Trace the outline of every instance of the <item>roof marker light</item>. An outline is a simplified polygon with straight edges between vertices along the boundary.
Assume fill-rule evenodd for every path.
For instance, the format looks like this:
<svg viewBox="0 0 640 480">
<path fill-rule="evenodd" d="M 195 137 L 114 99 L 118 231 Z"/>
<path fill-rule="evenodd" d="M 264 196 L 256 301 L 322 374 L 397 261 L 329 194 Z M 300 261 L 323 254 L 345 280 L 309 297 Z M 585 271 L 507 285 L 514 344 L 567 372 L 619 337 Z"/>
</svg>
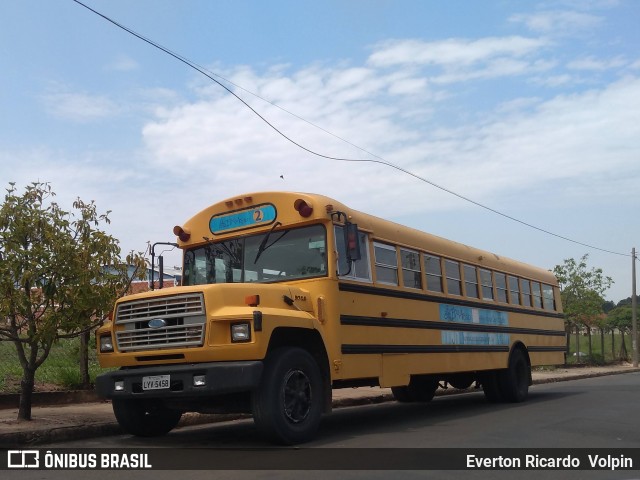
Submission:
<svg viewBox="0 0 640 480">
<path fill-rule="evenodd" d="M 313 207 L 304 200 L 300 199 L 297 199 L 294 203 L 294 208 L 300 215 L 301 216 L 305 218 L 310 217 L 313 212 Z"/>
<path fill-rule="evenodd" d="M 190 238 L 191 234 L 189 230 L 177 225 L 173 227 L 173 233 L 178 237 L 180 241 L 185 242 L 187 242 Z"/>
</svg>

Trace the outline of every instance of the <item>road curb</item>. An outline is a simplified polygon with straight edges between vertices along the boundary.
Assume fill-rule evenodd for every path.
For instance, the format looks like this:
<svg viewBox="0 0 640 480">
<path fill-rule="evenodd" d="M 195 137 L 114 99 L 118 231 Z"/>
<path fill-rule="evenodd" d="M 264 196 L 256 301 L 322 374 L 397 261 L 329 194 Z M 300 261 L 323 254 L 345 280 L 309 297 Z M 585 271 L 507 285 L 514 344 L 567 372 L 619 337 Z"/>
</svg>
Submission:
<svg viewBox="0 0 640 480">
<path fill-rule="evenodd" d="M 534 385 L 540 384 L 555 383 L 564 381 L 575 380 L 605 376 L 617 375 L 638 372 L 640 372 L 640 368 L 630 368 L 627 370 L 616 370 L 600 372 L 592 372 L 588 373 L 572 374 L 566 376 L 543 378 L 532 381 Z"/>
<path fill-rule="evenodd" d="M 103 401 L 97 395 L 94 390 L 71 390 L 67 391 L 34 392 L 32 398 L 32 407 L 54 406 L 81 403 L 93 403 Z M 0 410 L 18 408 L 19 404 L 20 394 L 17 393 L 13 394 L 0 394 Z"/>
<path fill-rule="evenodd" d="M 47 430 L 38 430 L 32 431 L 14 432 L 6 434 L 0 434 L 0 447 L 5 448 L 12 448 L 39 445 L 49 443 L 77 440 L 122 434 L 124 430 L 114 421 L 114 423 L 60 427 Z"/>
</svg>

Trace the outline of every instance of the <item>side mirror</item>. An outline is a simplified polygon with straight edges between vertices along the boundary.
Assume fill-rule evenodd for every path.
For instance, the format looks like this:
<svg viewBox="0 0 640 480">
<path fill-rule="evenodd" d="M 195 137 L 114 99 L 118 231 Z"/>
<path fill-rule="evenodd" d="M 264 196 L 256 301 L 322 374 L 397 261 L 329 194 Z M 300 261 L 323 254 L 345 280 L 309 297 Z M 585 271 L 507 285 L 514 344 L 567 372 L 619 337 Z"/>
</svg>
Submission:
<svg viewBox="0 0 640 480">
<path fill-rule="evenodd" d="M 344 228 L 344 237 L 347 260 L 350 266 L 352 261 L 356 261 L 361 259 L 361 255 L 360 246 L 358 235 L 358 228 L 357 224 L 346 222 Z"/>
</svg>

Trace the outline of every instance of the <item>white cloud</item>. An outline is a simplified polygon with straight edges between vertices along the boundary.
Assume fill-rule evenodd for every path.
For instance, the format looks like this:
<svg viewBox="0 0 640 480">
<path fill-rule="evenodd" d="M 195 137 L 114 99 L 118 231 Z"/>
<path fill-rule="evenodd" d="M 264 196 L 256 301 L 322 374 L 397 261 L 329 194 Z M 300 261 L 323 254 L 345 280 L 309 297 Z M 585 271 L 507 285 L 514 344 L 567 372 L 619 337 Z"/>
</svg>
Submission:
<svg viewBox="0 0 640 480">
<path fill-rule="evenodd" d="M 558 75 L 539 76 L 531 79 L 531 82 L 535 84 L 555 88 L 560 87 L 568 85 L 575 85 L 583 82 L 573 76 L 568 74 L 560 74 Z"/>
<path fill-rule="evenodd" d="M 630 201 L 638 196 L 627 181 L 628 177 L 637 178 L 639 172 L 634 159 L 640 154 L 640 150 L 632 138 L 640 136 L 640 81 L 635 78 L 621 81 L 601 90 L 595 90 L 573 95 L 559 96 L 540 105 L 534 114 L 510 118 L 503 124 L 497 122 L 487 126 L 484 132 L 484 156 L 493 158 L 500 170 L 517 169 L 504 185 L 496 185 L 496 189 L 520 188 L 529 189 L 556 186 L 563 188 L 561 196 L 565 205 L 578 204 L 598 206 L 602 201 L 617 204 L 617 199 L 625 197 Z"/>
<path fill-rule="evenodd" d="M 567 203 L 584 201 L 591 185 L 601 198 L 616 197 L 621 182 L 640 156 L 637 140 L 640 134 L 640 81 L 634 77 L 590 91 L 545 100 L 538 97 L 511 98 L 512 109 L 498 104 L 483 122 L 451 128 L 439 123 L 432 110 L 438 106 L 429 81 L 412 67 L 395 69 L 392 75 L 386 69 L 316 66 L 290 72 L 273 70 L 262 75 L 246 67 L 228 75 L 235 83 L 252 85 L 256 92 L 330 131 L 421 176 L 477 200 L 491 202 L 517 192 L 539 194 L 562 184 L 582 187 L 563 190 Z M 415 211 L 440 210 L 462 205 L 460 201 L 399 172 L 378 164 L 342 163 L 316 157 L 286 141 L 233 98 L 209 91 L 199 100 L 168 109 L 143 128 L 145 143 L 155 164 L 189 180 L 197 189 L 215 189 L 217 199 L 243 191 L 279 189 L 316 191 L 353 203 L 357 208 L 374 209 L 382 215 L 391 213 L 394 204 L 409 196 L 425 200 L 411 205 Z M 340 157 L 370 158 L 366 153 L 243 93 L 244 97 L 279 129 L 295 141 L 322 154 Z M 498 58 L 475 72 L 475 77 L 513 75 L 536 67 L 536 61 L 527 62 Z M 598 176 L 612 173 L 608 185 L 597 184 Z M 556 85 L 569 83 L 571 76 L 555 76 Z M 553 62 L 540 62 L 537 68 L 544 71 L 553 66 Z"/>
<path fill-rule="evenodd" d="M 139 68 L 139 64 L 133 59 L 127 55 L 121 54 L 110 63 L 106 67 L 107 70 L 126 72 L 136 70 Z"/>
<path fill-rule="evenodd" d="M 397 40 L 385 42 L 378 45 L 375 52 L 370 55 L 368 63 L 376 67 L 390 67 L 400 65 L 470 66 L 482 62 L 497 58 L 508 57 L 519 58 L 535 52 L 546 46 L 548 42 L 544 39 L 515 36 L 508 37 L 493 37 L 474 40 L 456 38 L 430 42 L 419 40 Z"/>
<path fill-rule="evenodd" d="M 110 117 L 117 114 L 119 110 L 118 106 L 107 97 L 100 95 L 92 95 L 84 93 L 59 92 L 47 94 L 43 97 L 47 111 L 52 115 L 59 118 L 76 122 L 83 123 Z"/>
<path fill-rule="evenodd" d="M 577 11 L 561 10 L 548 10 L 535 13 L 518 14 L 514 15 L 510 18 L 510 22 L 523 24 L 532 31 L 557 36 L 561 36 L 595 28 L 601 24 L 603 19 L 596 15 Z"/>
<path fill-rule="evenodd" d="M 627 65 L 628 63 L 623 57 L 619 56 L 609 59 L 598 59 L 592 56 L 588 56 L 571 61 L 567 64 L 567 68 L 573 70 L 600 71 L 604 71 L 614 69 L 618 69 Z"/>
<path fill-rule="evenodd" d="M 392 91 L 402 93 L 404 87 L 415 89 L 424 89 L 427 85 L 436 86 L 443 86 L 456 83 L 522 75 L 549 70 L 555 66 L 555 61 L 539 59 L 540 54 L 550 45 L 546 39 L 512 36 L 483 38 L 475 40 L 463 39 L 449 39 L 441 41 L 431 42 L 416 40 L 397 40 L 381 43 L 368 59 L 368 65 L 377 70 L 393 67 L 396 75 L 400 72 L 412 72 L 413 77 L 395 86 Z"/>
<path fill-rule="evenodd" d="M 470 69 L 451 70 L 435 76 L 430 79 L 435 84 L 443 84 L 443 85 L 476 80 L 483 80 L 522 75 L 546 71 L 552 68 L 552 64 L 547 62 L 534 62 L 505 58 L 498 58 L 490 61 L 485 65 Z"/>
</svg>

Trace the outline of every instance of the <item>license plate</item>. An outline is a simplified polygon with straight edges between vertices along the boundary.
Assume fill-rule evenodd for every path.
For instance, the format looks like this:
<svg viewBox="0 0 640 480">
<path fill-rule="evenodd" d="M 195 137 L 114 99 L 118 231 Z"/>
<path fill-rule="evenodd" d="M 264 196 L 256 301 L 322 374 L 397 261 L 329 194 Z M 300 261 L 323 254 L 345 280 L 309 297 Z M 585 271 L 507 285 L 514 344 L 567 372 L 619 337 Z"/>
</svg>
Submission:
<svg viewBox="0 0 640 480">
<path fill-rule="evenodd" d="M 159 375 L 157 376 L 147 376 L 143 377 L 142 382 L 142 389 L 147 390 L 170 389 L 170 375 Z"/>
</svg>

